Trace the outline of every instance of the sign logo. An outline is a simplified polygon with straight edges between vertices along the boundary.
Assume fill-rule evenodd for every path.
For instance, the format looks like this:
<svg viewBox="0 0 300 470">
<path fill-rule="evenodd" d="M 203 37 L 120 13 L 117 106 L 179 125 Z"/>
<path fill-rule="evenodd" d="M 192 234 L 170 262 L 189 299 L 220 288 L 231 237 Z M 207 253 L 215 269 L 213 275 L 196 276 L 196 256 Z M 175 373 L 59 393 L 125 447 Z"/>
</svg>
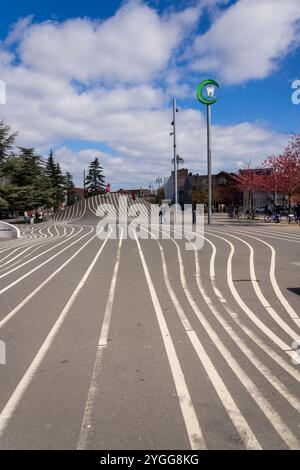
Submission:
<svg viewBox="0 0 300 470">
<path fill-rule="evenodd" d="M 218 98 L 214 96 L 215 89 L 220 87 L 219 86 L 219 85 L 215 80 L 209 79 L 205 80 L 204 80 L 198 85 L 196 93 L 197 99 L 202 103 L 206 105 L 210 105 L 214 104 L 217 100 Z M 204 90 L 206 90 L 206 98 L 203 94 Z"/>
</svg>

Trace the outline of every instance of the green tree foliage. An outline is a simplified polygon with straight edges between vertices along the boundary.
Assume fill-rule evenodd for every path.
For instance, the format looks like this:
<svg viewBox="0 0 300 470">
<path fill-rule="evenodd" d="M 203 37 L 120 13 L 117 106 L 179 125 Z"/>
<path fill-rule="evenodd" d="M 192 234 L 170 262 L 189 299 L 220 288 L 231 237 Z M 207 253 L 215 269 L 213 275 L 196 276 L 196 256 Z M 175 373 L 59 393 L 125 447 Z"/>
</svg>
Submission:
<svg viewBox="0 0 300 470">
<path fill-rule="evenodd" d="M 11 133 L 11 132 L 10 126 L 6 125 L 4 121 L 0 121 L 0 166 L 2 166 L 5 162 L 9 155 L 12 150 L 17 134 L 18 133 Z"/>
<path fill-rule="evenodd" d="M 74 189 L 75 187 L 71 173 L 69 173 L 68 170 L 65 174 L 64 178 L 65 184 L 64 182 L 64 187 L 66 194 L 67 200 L 67 204 L 68 206 L 73 204 L 75 201 L 75 194 Z"/>
<path fill-rule="evenodd" d="M 105 189 L 105 178 L 103 174 L 103 169 L 100 165 L 98 158 L 95 158 L 89 165 L 88 173 L 85 179 L 85 197 L 88 197 L 103 193 L 104 193 Z"/>
<path fill-rule="evenodd" d="M 60 204 L 65 202 L 70 205 L 76 202 L 76 198 L 72 176 L 68 171 L 63 175 L 59 163 L 55 161 L 52 149 L 46 161 L 37 155 L 34 148 L 19 147 L 14 151 L 14 145 L 17 134 L 11 133 L 11 129 L 4 121 L 0 121 L 0 211 L 6 210 L 15 211 L 23 211 L 29 209 L 51 207 L 58 208 Z M 86 196 L 91 196 L 103 192 L 105 185 L 103 171 L 97 158 L 90 163 L 88 174 L 85 180 L 86 190 Z"/>
<path fill-rule="evenodd" d="M 10 155 L 6 160 L 2 167 L 3 174 L 5 175 L 5 184 L 0 186 L 0 197 L 7 202 L 9 209 L 20 211 L 30 208 L 34 208 L 48 206 L 52 204 L 51 192 L 49 189 L 46 175 L 44 169 L 44 164 L 41 158 L 35 154 L 35 149 L 20 147 L 18 155 Z"/>
<path fill-rule="evenodd" d="M 6 209 L 10 208 L 9 207 L 8 202 L 0 196 L 0 211 Z"/>
<path fill-rule="evenodd" d="M 52 197 L 53 201 L 52 205 L 56 208 L 65 201 L 65 178 L 62 173 L 59 163 L 55 163 L 53 151 L 51 150 L 48 158 L 46 163 L 45 172 L 47 178 L 48 184 L 48 188 L 51 192 Z"/>
</svg>

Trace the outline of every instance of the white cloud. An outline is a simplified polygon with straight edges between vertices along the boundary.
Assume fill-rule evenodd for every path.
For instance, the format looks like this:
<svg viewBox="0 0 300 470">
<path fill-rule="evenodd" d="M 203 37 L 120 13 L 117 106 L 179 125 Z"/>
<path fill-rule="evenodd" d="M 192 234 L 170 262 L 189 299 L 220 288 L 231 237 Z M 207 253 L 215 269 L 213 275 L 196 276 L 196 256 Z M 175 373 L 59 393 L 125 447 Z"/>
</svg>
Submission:
<svg viewBox="0 0 300 470">
<path fill-rule="evenodd" d="M 172 140 L 169 134 L 171 127 L 170 92 L 184 98 L 192 93 L 175 65 L 177 49 L 182 47 L 182 39 L 191 34 L 200 14 L 200 7 L 188 8 L 180 12 L 170 12 L 160 15 L 153 9 L 139 2 L 131 2 L 124 6 L 111 18 L 102 22 L 85 19 L 75 19 L 60 23 L 49 22 L 32 25 L 29 19 L 21 20 L 11 32 L 8 40 L 0 50 L 0 78 L 7 83 L 7 105 L 1 108 L 2 115 L 12 127 L 20 132 L 17 144 L 25 146 L 34 146 L 44 154 L 53 146 L 56 150 L 56 158 L 75 175 L 77 184 L 81 184 L 82 170 L 87 167 L 91 158 L 98 156 L 105 169 L 105 173 L 114 187 L 146 186 L 158 176 L 166 176 L 171 172 Z M 213 126 L 213 171 L 234 169 L 239 161 L 252 159 L 253 164 L 258 163 L 267 156 L 280 151 L 287 139 L 283 136 L 256 123 L 242 123 L 232 126 Z M 179 111 L 177 133 L 179 154 L 185 158 L 185 166 L 197 172 L 206 172 L 206 133 L 204 116 L 200 111 L 186 109 Z M 67 146 L 68 141 L 89 141 L 88 148 L 76 152 Z M 115 156 L 99 151 L 98 144 L 104 144 Z M 160 86 L 152 78 L 158 74 L 165 79 Z M 17 42 L 18 48 L 12 53 L 8 46 Z M 202 4 L 217 5 L 218 1 L 205 0 Z M 216 52 L 213 56 L 218 66 L 219 56 Z"/>
<path fill-rule="evenodd" d="M 300 44 L 299 27 L 300 13 L 299 0 L 239 0 L 236 4 L 225 10 L 215 21 L 206 33 L 196 38 L 193 48 L 193 59 L 192 66 L 195 71 L 212 71 L 217 73 L 223 80 L 230 84 L 239 83 L 251 79 L 262 79 L 269 75 L 277 66 L 279 61 Z"/>
<path fill-rule="evenodd" d="M 63 23 L 49 22 L 29 25 L 27 20 L 19 22 L 11 33 L 9 40 L 19 37 L 22 31 L 22 40 L 19 46 L 19 55 L 24 65 L 35 71 L 39 71 L 49 76 L 60 76 L 74 79 L 84 82 L 96 80 L 103 80 L 110 83 L 116 81 L 141 83 L 149 80 L 166 67 L 171 54 L 185 36 L 190 33 L 191 28 L 197 24 L 201 9 L 197 7 L 191 7 L 179 12 L 171 12 L 161 16 L 153 9 L 148 6 L 137 1 L 131 1 L 120 8 L 114 16 L 104 21 L 98 21 L 85 18 L 77 18 L 68 20 Z"/>
<path fill-rule="evenodd" d="M 97 156 L 104 167 L 107 179 L 115 188 L 133 186 L 138 187 L 148 185 L 150 180 L 154 182 L 157 176 L 168 176 L 172 169 L 172 139 L 169 135 L 167 124 L 170 120 L 170 111 L 141 111 L 138 115 L 134 114 L 123 116 L 124 122 L 128 119 L 128 123 L 122 128 L 118 126 L 118 135 L 110 134 L 110 146 L 115 149 L 116 156 L 112 156 L 93 147 L 89 149 L 76 152 L 64 146 L 55 152 L 57 158 L 64 163 L 65 168 L 70 168 L 76 177 L 78 182 L 81 182 L 82 168 L 87 167 L 91 159 Z M 223 170 L 233 171 L 241 166 L 241 162 L 247 163 L 250 159 L 253 166 L 259 165 L 267 156 L 278 153 L 287 142 L 287 136 L 276 133 L 255 123 L 242 123 L 237 125 L 227 126 L 213 126 L 212 133 L 212 166 L 214 173 Z M 178 114 L 177 138 L 178 152 L 185 159 L 184 166 L 193 172 L 206 173 L 206 125 L 204 116 L 199 112 L 191 109 L 182 111 Z"/>
<path fill-rule="evenodd" d="M 31 24 L 34 17 L 33 15 L 32 15 L 27 16 L 27 17 L 19 19 L 16 24 L 15 24 L 10 28 L 10 32 L 5 42 L 6 45 L 9 46 L 13 45 L 14 43 L 18 43 L 22 40 L 24 39 L 24 34 L 25 36 L 26 31 Z"/>
</svg>

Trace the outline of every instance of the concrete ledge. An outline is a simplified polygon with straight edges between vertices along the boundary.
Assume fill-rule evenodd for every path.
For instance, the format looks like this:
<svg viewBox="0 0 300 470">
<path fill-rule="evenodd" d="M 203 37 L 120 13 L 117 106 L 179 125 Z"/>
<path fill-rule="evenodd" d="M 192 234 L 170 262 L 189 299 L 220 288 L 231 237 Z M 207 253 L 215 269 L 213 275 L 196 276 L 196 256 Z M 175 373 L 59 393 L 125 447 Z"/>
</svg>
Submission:
<svg viewBox="0 0 300 470">
<path fill-rule="evenodd" d="M 20 238 L 20 229 L 13 225 L 7 222 L 1 221 L 0 222 L 0 238 Z"/>
</svg>

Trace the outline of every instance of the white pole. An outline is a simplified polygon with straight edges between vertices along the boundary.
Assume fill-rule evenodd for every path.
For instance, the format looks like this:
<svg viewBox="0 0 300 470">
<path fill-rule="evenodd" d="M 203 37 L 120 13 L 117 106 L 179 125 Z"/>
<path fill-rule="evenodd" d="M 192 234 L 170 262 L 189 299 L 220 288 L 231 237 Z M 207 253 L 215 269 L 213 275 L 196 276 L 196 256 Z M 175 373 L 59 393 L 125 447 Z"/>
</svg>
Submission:
<svg viewBox="0 0 300 470">
<path fill-rule="evenodd" d="M 176 100 L 177 99 L 173 98 L 173 145 L 174 165 L 174 198 L 176 207 L 175 214 L 175 221 L 177 218 L 177 213 L 178 193 L 178 189 L 177 174 L 178 168 L 176 150 Z"/>
<path fill-rule="evenodd" d="M 207 161 L 208 183 L 208 224 L 211 224 L 212 214 L 212 190 L 211 169 L 211 106 L 207 104 Z"/>
</svg>

